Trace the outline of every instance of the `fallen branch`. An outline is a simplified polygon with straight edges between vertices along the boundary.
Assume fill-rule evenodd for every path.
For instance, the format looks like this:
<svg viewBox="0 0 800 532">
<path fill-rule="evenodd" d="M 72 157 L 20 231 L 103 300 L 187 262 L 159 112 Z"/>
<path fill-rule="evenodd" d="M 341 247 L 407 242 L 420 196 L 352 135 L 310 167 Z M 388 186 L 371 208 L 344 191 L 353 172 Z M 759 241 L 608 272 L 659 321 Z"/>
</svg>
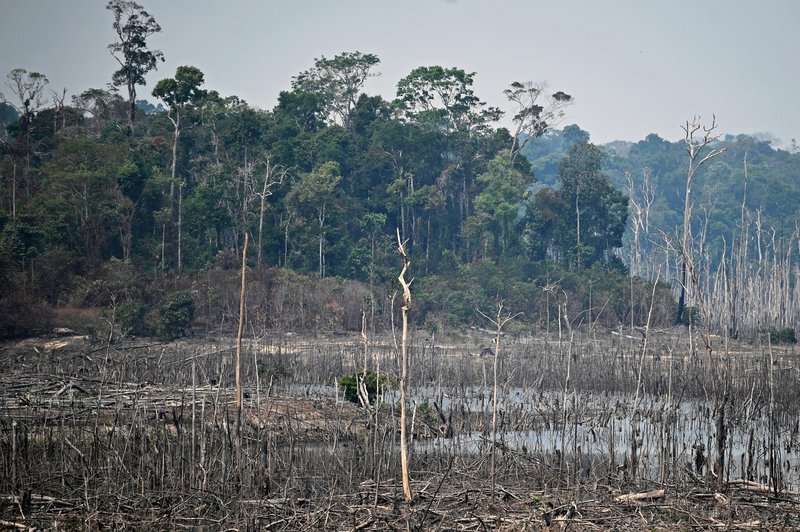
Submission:
<svg viewBox="0 0 800 532">
<path fill-rule="evenodd" d="M 644 500 L 659 499 L 665 497 L 665 490 L 661 489 L 647 492 L 633 493 L 618 496 L 614 499 L 619 502 L 635 502 Z"/>
<path fill-rule="evenodd" d="M 26 525 L 3 520 L 0 520 L 0 526 L 6 528 L 22 530 L 27 530 L 28 528 Z"/>
<path fill-rule="evenodd" d="M 760 492 L 768 493 L 773 491 L 773 488 L 771 486 L 753 481 L 744 479 L 736 479 L 738 480 L 733 480 L 728 483 L 732 486 L 736 486 L 749 491 Z M 784 494 L 793 495 L 797 493 L 791 492 L 784 492 Z"/>
</svg>

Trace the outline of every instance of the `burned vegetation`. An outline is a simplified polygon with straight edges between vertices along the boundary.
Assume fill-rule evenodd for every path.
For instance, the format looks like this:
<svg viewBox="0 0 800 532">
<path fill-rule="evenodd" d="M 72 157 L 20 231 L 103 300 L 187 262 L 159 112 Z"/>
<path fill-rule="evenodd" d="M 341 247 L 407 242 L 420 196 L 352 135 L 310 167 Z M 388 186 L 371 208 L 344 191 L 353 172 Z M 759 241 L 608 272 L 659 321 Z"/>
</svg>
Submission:
<svg viewBox="0 0 800 532">
<path fill-rule="evenodd" d="M 400 460 L 400 354 L 392 336 L 351 335 L 304 337 L 290 335 L 244 340 L 241 349 L 242 414 L 236 408 L 235 366 L 236 338 L 194 339 L 167 343 L 137 340 L 99 345 L 76 335 L 3 344 L 4 373 L 0 378 L 0 512 L 5 526 L 18 528 L 133 527 L 168 529 L 232 526 L 277 530 L 322 529 L 534 530 L 568 525 L 583 529 L 766 528 L 799 527 L 800 477 L 796 356 L 793 345 L 773 346 L 765 334 L 763 344 L 745 345 L 731 341 L 723 345 L 729 394 L 724 443 L 718 445 L 709 361 L 681 327 L 651 332 L 646 348 L 640 334 L 589 328 L 533 337 L 474 330 L 455 336 L 417 332 L 409 342 L 408 417 L 409 484 L 414 498 L 405 503 Z M 480 356 L 485 346 L 499 338 L 500 357 Z M 360 383 L 369 401 L 346 394 Z M 724 470 L 716 470 L 718 448 L 726 453 Z"/>
</svg>

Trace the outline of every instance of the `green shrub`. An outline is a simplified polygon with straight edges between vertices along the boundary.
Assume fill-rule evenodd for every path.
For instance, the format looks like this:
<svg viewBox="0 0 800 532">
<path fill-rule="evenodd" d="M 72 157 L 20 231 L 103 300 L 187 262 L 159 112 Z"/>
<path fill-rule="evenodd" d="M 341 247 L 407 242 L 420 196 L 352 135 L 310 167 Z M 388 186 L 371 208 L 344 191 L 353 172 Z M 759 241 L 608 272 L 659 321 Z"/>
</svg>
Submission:
<svg viewBox="0 0 800 532">
<path fill-rule="evenodd" d="M 694 326 L 701 324 L 701 314 L 699 308 L 691 306 L 687 306 L 684 310 L 682 317 L 681 323 L 686 326 L 690 324 Z"/>
<path fill-rule="evenodd" d="M 368 370 L 342 376 L 339 380 L 339 385 L 343 390 L 347 400 L 360 405 L 357 388 L 359 379 L 363 378 L 367 392 L 369 403 L 374 404 L 377 398 L 378 388 L 384 389 L 397 387 L 395 383 L 384 374 L 378 375 L 375 371 Z"/>
<path fill-rule="evenodd" d="M 123 304 L 117 311 L 117 315 L 123 335 L 138 335 L 142 336 L 150 334 L 151 330 L 146 318 L 148 309 L 147 305 L 137 301 L 134 301 Z"/>
<path fill-rule="evenodd" d="M 292 376 L 292 372 L 281 361 L 269 362 L 262 360 L 257 360 L 257 369 L 259 378 L 266 381 L 272 379 L 278 381 Z"/>
<path fill-rule="evenodd" d="M 190 293 L 186 291 L 179 291 L 167 296 L 165 301 L 159 309 L 160 321 L 160 328 L 159 332 L 161 337 L 167 340 L 171 340 L 185 335 L 191 326 L 194 319 L 195 308 L 193 300 Z"/>
<path fill-rule="evenodd" d="M 797 343 L 796 333 L 794 328 L 790 327 L 781 328 L 771 327 L 768 329 L 769 339 L 771 344 L 788 344 L 793 345 Z"/>
</svg>

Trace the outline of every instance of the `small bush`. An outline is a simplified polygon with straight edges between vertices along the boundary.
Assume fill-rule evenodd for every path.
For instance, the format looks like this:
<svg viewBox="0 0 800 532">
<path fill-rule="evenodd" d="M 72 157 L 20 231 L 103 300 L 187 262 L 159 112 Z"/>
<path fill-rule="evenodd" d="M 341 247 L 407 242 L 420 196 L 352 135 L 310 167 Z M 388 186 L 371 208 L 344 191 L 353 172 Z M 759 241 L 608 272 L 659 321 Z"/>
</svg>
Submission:
<svg viewBox="0 0 800 532">
<path fill-rule="evenodd" d="M 768 329 L 769 339 L 771 344 L 788 344 L 793 345 L 797 343 L 796 333 L 794 328 L 790 327 L 781 328 L 771 327 Z"/>
<path fill-rule="evenodd" d="M 257 360 L 257 369 L 259 378 L 266 381 L 271 379 L 278 381 L 292 376 L 290 369 L 285 366 L 282 361 L 268 362 L 261 360 Z"/>
<path fill-rule="evenodd" d="M 27 298 L 20 289 L 10 289 L 8 294 L 0 294 L 0 339 L 8 339 L 40 334 L 52 328 L 52 314 L 48 306 L 39 301 Z"/>
<path fill-rule="evenodd" d="M 339 380 L 339 385 L 343 390 L 347 400 L 360 405 L 357 388 L 359 379 L 363 378 L 367 392 L 369 403 L 374 404 L 377 398 L 378 390 L 379 387 L 383 389 L 392 388 L 396 388 L 396 383 L 383 374 L 379 376 L 375 371 L 368 370 L 342 376 Z"/>
<path fill-rule="evenodd" d="M 117 315 L 123 335 L 137 335 L 144 336 L 150 333 L 151 329 L 146 319 L 148 308 L 144 303 L 133 301 L 123 304 L 117 311 Z"/>
<path fill-rule="evenodd" d="M 186 291 L 178 291 L 168 296 L 165 301 L 159 309 L 160 321 L 160 336 L 168 341 L 185 335 L 191 326 L 194 319 L 195 306 L 190 293 Z"/>
<path fill-rule="evenodd" d="M 696 326 L 701 324 L 701 314 L 699 308 L 691 306 L 685 307 L 681 322 L 685 326 L 691 325 Z"/>
</svg>

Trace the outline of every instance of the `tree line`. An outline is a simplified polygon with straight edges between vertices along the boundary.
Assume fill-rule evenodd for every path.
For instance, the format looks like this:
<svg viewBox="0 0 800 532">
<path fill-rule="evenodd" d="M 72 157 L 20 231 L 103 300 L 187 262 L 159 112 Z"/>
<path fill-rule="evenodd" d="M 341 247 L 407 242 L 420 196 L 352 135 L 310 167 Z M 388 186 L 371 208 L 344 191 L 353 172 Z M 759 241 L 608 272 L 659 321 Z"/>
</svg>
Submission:
<svg viewBox="0 0 800 532">
<path fill-rule="evenodd" d="M 2 141 L 0 145 L 0 281 L 11 288 L 0 297 L 4 335 L 28 331 L 43 309 L 89 306 L 115 310 L 125 304 L 155 314 L 177 290 L 189 293 L 207 322 L 224 320 L 221 309 L 201 308 L 200 283 L 210 292 L 211 272 L 235 275 L 246 233 L 250 238 L 250 267 L 271 272 L 267 277 L 333 295 L 307 316 L 309 323 L 350 304 L 336 299 L 334 286 L 346 279 L 363 287 L 358 304 L 386 325 L 399 263 L 394 232 L 398 229 L 419 287 L 417 320 L 432 327 L 476 321 L 476 309 L 493 307 L 495 299 L 508 299 L 508 307 L 526 313 L 520 323 L 548 328 L 564 306 L 606 324 L 643 322 L 651 291 L 640 268 L 628 279 L 629 199 L 641 186 L 643 172 L 626 170 L 636 184 L 620 188 L 620 157 L 592 143 L 575 125 L 556 130 L 574 98 L 562 91 L 548 91 L 543 84 L 512 82 L 506 92 L 513 128 L 498 126 L 503 110 L 488 106 L 474 91 L 475 74 L 456 67 L 421 66 L 399 80 L 392 100 L 363 92 L 367 80 L 379 73 L 380 58 L 357 51 L 316 58 L 308 69 L 297 74 L 271 110 L 257 109 L 235 95 L 223 95 L 206 85 L 204 72 L 192 65 L 181 66 L 140 98 L 146 77 L 165 56 L 149 46 L 148 37 L 162 30 L 153 16 L 131 0 L 113 0 L 107 4 L 116 38 L 108 47 L 118 66 L 107 88 L 87 88 L 66 101 L 66 92 L 49 91 L 47 76 L 17 68 L 7 75 L 0 111 Z M 652 136 L 629 148 L 628 154 L 654 146 L 671 153 L 672 145 Z M 675 303 L 666 284 L 656 291 L 665 321 Z"/>
</svg>

